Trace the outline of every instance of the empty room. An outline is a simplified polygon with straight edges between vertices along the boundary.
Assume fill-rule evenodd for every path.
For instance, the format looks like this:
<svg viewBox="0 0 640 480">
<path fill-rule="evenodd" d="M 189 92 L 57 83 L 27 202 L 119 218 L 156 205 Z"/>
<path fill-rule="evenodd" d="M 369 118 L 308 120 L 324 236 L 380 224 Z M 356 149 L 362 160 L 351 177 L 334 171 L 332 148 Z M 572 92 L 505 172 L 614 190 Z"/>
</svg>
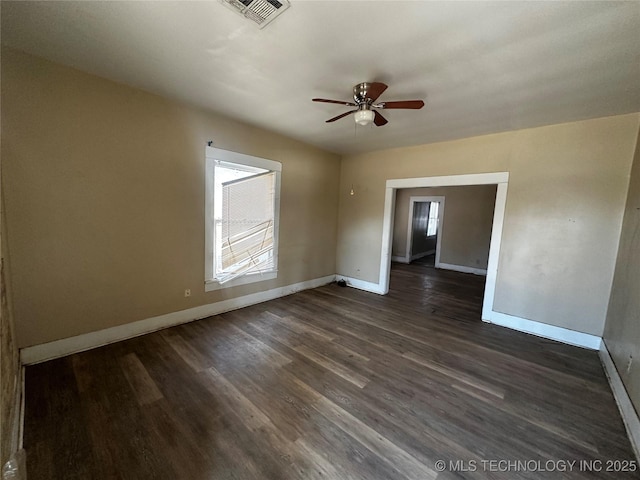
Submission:
<svg viewBox="0 0 640 480">
<path fill-rule="evenodd" d="M 1 1 L 1 300 L 0 457 L 3 479 L 269 479 L 273 480 L 640 479 L 640 2 L 499 2 L 218 0 L 210 1 Z"/>
</svg>

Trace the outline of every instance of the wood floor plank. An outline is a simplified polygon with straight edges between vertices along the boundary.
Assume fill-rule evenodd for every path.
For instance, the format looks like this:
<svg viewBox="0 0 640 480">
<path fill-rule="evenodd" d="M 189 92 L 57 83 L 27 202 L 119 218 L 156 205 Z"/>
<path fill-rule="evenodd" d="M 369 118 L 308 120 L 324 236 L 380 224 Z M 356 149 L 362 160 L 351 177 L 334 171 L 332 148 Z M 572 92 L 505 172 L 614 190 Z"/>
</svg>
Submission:
<svg viewBox="0 0 640 480">
<path fill-rule="evenodd" d="M 320 478 L 329 479 L 343 479 L 348 480 L 356 478 L 348 472 L 344 473 L 337 469 L 334 464 L 329 461 L 322 453 L 311 446 L 304 439 L 300 438 L 294 442 L 299 455 L 306 459 L 313 467 L 313 471 L 318 472 Z"/>
<path fill-rule="evenodd" d="M 314 408 L 344 431 L 348 433 L 371 450 L 378 454 L 381 458 L 390 463 L 407 478 L 414 478 L 435 479 L 437 475 L 435 471 L 418 461 L 405 451 L 398 447 L 378 432 L 319 393 L 314 391 L 305 383 L 297 381 L 301 387 L 313 391 L 315 398 Z"/>
<path fill-rule="evenodd" d="M 445 367 L 439 364 L 425 360 L 418 355 L 411 352 L 407 352 L 401 356 L 421 365 L 450 377 L 457 382 L 463 383 L 471 387 L 485 392 L 495 397 L 495 399 L 504 399 L 504 391 L 491 385 L 474 379 L 464 374 Z"/>
<path fill-rule="evenodd" d="M 389 295 L 382 296 L 332 284 L 27 368 L 25 442 L 30 479 L 88 479 L 355 480 L 480 479 L 515 480 L 550 478 L 623 480 L 640 478 L 640 472 L 590 472 L 486 471 L 435 471 L 435 461 L 464 462 L 490 460 L 634 460 L 633 453 L 597 353 L 481 322 L 480 318 L 484 278 L 417 265 L 392 265 Z"/>
<path fill-rule="evenodd" d="M 487 446 L 483 443 L 485 435 L 478 435 L 468 432 L 469 420 L 463 420 L 468 403 L 447 413 L 454 418 L 459 417 L 458 423 L 463 427 L 442 419 L 442 404 L 434 401 L 432 392 L 421 392 L 419 386 L 400 383 L 394 373 L 390 375 L 395 380 L 387 380 L 384 385 L 380 380 L 360 389 L 345 381 L 342 385 L 325 381 L 312 370 L 298 366 L 288 366 L 287 370 L 300 380 L 367 425 L 374 425 L 387 433 L 389 439 L 420 460 L 430 464 L 433 458 L 463 458 L 481 460 L 479 456 L 473 454 L 474 448 L 479 446 L 487 453 Z M 382 362 L 376 366 L 385 379 L 389 378 Z M 418 393 L 430 393 L 419 398 L 425 398 L 424 404 L 416 403 Z M 503 452 L 503 446 L 498 445 L 495 452 Z M 485 424 L 479 421 L 480 426 Z"/>
<path fill-rule="evenodd" d="M 230 382 L 213 367 L 204 372 L 206 376 L 211 380 L 211 384 L 215 391 L 226 398 L 226 400 L 234 405 L 245 424 L 255 434 L 261 436 L 277 456 L 286 462 L 292 471 L 303 474 L 303 478 L 317 479 L 338 478 L 337 472 L 317 454 L 310 458 L 306 454 L 309 449 L 305 448 L 305 444 L 293 442 L 286 438 L 283 434 L 273 423 L 269 417 L 246 397 Z"/>
<path fill-rule="evenodd" d="M 370 380 L 336 362 L 322 354 L 316 352 L 304 345 L 302 345 L 295 348 L 296 351 L 301 354 L 330 371 L 359 387 L 362 388 L 367 385 Z"/>
<path fill-rule="evenodd" d="M 266 310 L 265 315 L 274 321 L 285 325 L 300 334 L 307 334 L 319 337 L 325 340 L 334 340 L 335 336 L 324 330 L 295 317 L 296 316 L 287 316 L 281 317 Z"/>
<path fill-rule="evenodd" d="M 125 376 L 135 394 L 140 405 L 145 405 L 164 398 L 162 394 L 138 358 L 134 353 L 130 353 L 123 356 L 118 359 Z"/>
<path fill-rule="evenodd" d="M 167 342 L 194 371 L 199 372 L 209 368 L 211 365 L 207 358 L 206 358 L 191 345 L 174 329 L 168 329 L 160 333 Z"/>
<path fill-rule="evenodd" d="M 256 350 L 261 352 L 267 357 L 269 362 L 276 364 L 278 366 L 282 366 L 291 362 L 292 360 L 278 351 L 272 348 L 267 344 L 252 336 L 237 326 L 232 324 L 231 327 L 249 344 L 256 344 Z"/>
<path fill-rule="evenodd" d="M 170 460 L 169 456 L 155 448 L 160 440 L 155 432 L 147 427 L 141 410 L 146 406 L 141 406 L 136 395 L 118 362 L 118 358 L 127 354 L 122 344 L 115 344 L 107 349 L 97 349 L 67 358 L 70 362 L 87 361 L 94 369 L 94 376 L 99 377 L 80 399 L 74 407 L 82 412 L 86 426 L 90 432 L 92 439 L 88 443 L 94 454 L 94 460 L 90 465 L 95 473 L 84 478 L 120 478 L 124 479 L 145 478 L 169 479 L 176 477 L 176 467 Z M 83 357 L 78 361 L 74 357 Z M 66 478 L 62 476 L 49 478 Z"/>
<path fill-rule="evenodd" d="M 248 399 L 243 395 L 212 366 L 205 373 L 215 387 L 216 393 L 219 392 L 235 404 L 243 413 L 245 420 L 245 424 L 251 429 L 257 431 L 265 427 L 270 429 L 275 433 L 275 437 L 280 438 L 281 436 L 268 417 Z M 285 439 L 278 443 L 288 443 Z"/>
<path fill-rule="evenodd" d="M 27 380 L 31 385 L 38 384 L 44 397 L 31 396 L 27 398 L 25 407 L 34 414 L 25 418 L 25 445 L 35 444 L 34 455 L 27 455 L 27 467 L 30 478 L 65 478 L 76 479 L 89 478 L 96 473 L 88 432 L 82 411 L 77 408 L 80 396 L 68 357 L 32 367 L 26 372 Z"/>
</svg>

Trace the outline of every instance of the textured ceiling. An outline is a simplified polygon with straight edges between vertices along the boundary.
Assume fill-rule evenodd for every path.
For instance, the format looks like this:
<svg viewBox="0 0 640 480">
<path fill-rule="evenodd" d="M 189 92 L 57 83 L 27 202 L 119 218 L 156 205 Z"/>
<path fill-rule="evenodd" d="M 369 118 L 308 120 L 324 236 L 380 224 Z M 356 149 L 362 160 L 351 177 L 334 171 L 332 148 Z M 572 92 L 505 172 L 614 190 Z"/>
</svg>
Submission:
<svg viewBox="0 0 640 480">
<path fill-rule="evenodd" d="M 110 79 L 211 110 L 342 154 L 419 144 L 575 120 L 640 111 L 640 2 L 531 2 L 311 1 L 291 0 L 293 6 L 263 30 L 218 2 L 2 2 L 2 40 L 3 44 Z M 379 100 L 425 99 L 426 107 L 419 111 L 399 110 L 384 112 L 390 123 L 382 127 L 356 127 L 351 117 L 329 124 L 323 121 L 347 110 L 345 106 L 311 103 L 313 97 L 350 100 L 352 86 L 360 81 L 383 81 L 390 86 Z"/>
</svg>

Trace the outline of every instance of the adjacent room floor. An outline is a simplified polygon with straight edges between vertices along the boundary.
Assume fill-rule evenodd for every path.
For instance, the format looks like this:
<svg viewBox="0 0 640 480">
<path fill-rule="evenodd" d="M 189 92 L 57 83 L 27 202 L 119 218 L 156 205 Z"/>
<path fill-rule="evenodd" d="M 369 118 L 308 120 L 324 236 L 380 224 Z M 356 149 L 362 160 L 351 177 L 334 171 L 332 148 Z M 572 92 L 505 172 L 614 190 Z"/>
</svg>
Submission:
<svg viewBox="0 0 640 480">
<path fill-rule="evenodd" d="M 376 480 L 479 478 L 514 479 L 637 478 L 637 474 L 586 470 L 610 460 L 632 461 L 634 457 L 597 353 L 480 322 L 484 278 L 422 266 L 393 265 L 390 295 L 381 296 L 334 284 L 27 368 L 25 438 L 29 479 L 340 479 Z M 576 460 L 571 472 L 547 471 Z"/>
</svg>

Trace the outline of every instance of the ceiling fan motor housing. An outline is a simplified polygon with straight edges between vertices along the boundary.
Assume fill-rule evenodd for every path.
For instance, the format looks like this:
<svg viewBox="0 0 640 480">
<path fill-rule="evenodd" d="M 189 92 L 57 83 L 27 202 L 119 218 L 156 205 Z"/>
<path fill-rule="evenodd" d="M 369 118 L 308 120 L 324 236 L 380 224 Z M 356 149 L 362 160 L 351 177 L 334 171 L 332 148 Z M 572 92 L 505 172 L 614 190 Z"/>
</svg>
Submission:
<svg viewBox="0 0 640 480">
<path fill-rule="evenodd" d="M 370 88 L 370 83 L 366 82 L 357 84 L 353 88 L 353 96 L 355 103 L 359 106 L 365 105 L 366 106 L 371 104 L 373 100 L 368 99 L 368 95 Z"/>
</svg>

